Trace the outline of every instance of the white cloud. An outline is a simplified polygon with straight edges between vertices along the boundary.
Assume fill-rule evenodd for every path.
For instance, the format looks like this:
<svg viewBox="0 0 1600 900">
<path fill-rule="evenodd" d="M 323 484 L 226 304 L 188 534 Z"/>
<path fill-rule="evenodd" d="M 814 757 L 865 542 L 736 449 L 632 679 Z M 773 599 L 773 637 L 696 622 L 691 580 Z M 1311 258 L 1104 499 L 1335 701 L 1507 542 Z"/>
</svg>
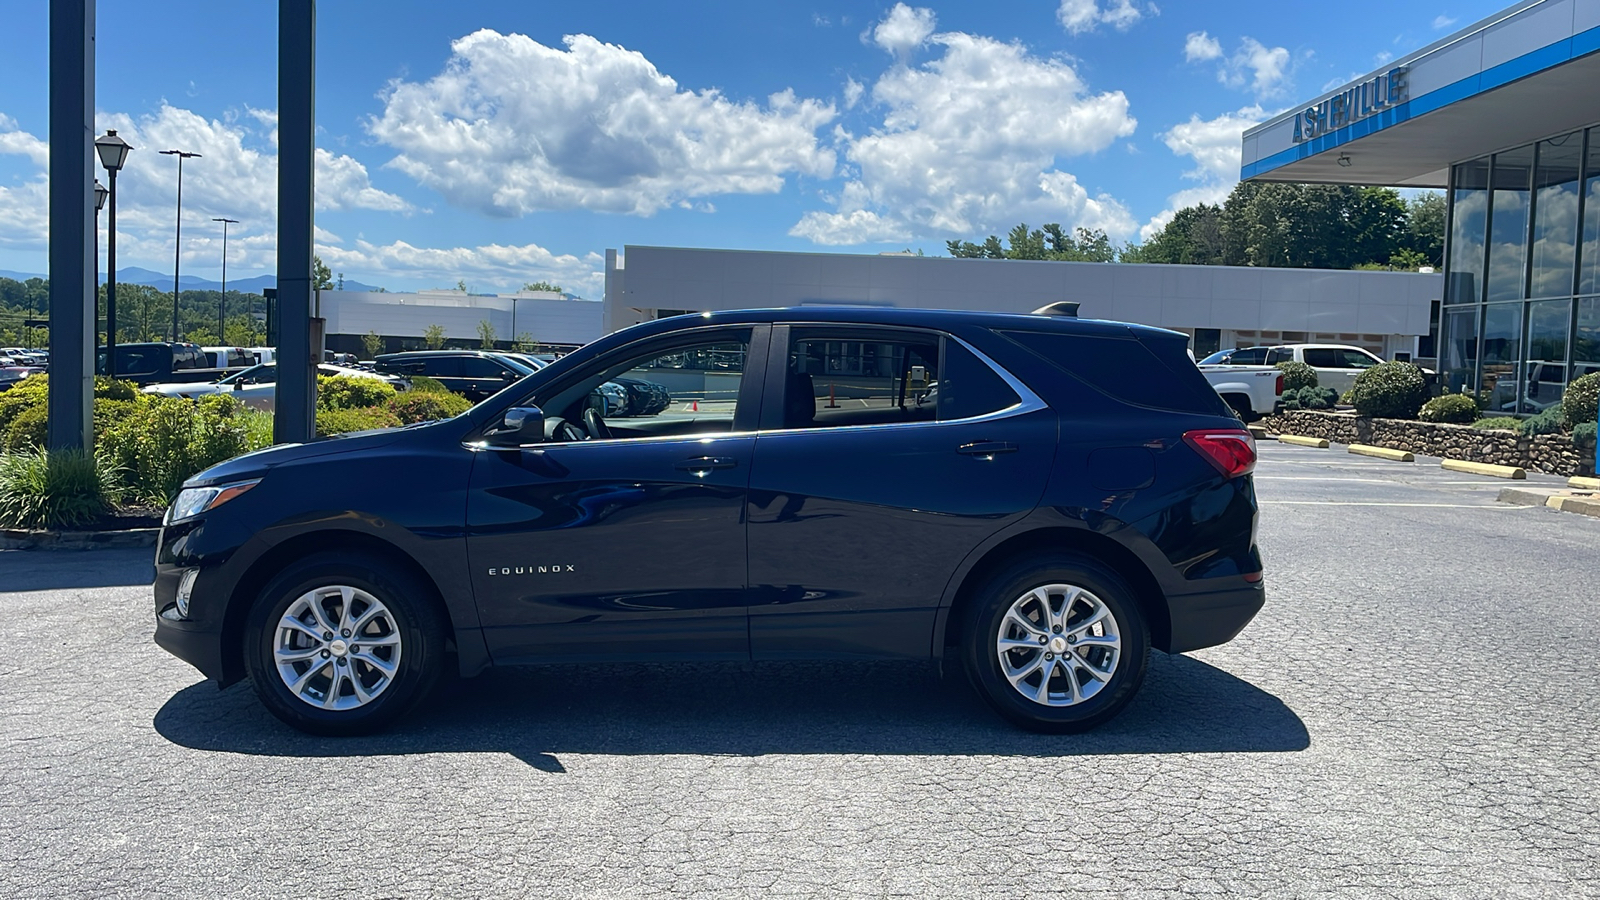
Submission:
<svg viewBox="0 0 1600 900">
<path fill-rule="evenodd" d="M 1161 135 L 1161 139 L 1175 155 L 1191 157 L 1196 167 L 1183 173 L 1183 177 L 1199 183 L 1169 196 L 1167 208 L 1155 216 L 1140 229 L 1140 239 L 1147 239 L 1169 221 L 1178 209 L 1203 203 L 1218 204 L 1225 200 L 1239 179 L 1243 131 L 1265 120 L 1267 115 L 1259 104 L 1207 120 L 1193 114 L 1189 121 L 1177 125 Z"/>
<path fill-rule="evenodd" d="M 1442 14 L 1434 19 L 1432 23 L 1433 30 L 1444 30 L 1449 28 L 1455 24 L 1459 19 Z"/>
<path fill-rule="evenodd" d="M 1243 37 L 1234 53 L 1224 59 L 1221 44 L 1204 31 L 1189 34 L 1185 47 L 1185 58 L 1191 62 L 1219 60 L 1217 75 L 1219 82 L 1230 87 L 1239 88 L 1248 87 L 1259 98 L 1275 97 L 1285 90 L 1291 66 L 1291 53 L 1284 47 L 1268 47 L 1252 37 Z"/>
<path fill-rule="evenodd" d="M 1123 205 L 1105 194 L 1091 195 L 1072 175 L 1056 168 L 1058 158 L 1094 153 L 1133 133 L 1137 123 L 1128 113 L 1128 100 L 1121 91 L 1092 94 L 1067 61 L 1034 57 L 1021 45 L 962 33 L 942 33 L 928 39 L 943 48 L 942 56 L 917 67 L 894 65 L 873 85 L 872 98 L 886 110 L 881 124 L 860 137 L 837 131 L 852 173 L 835 202 L 836 210 L 808 212 L 789 232 L 820 244 L 838 245 L 905 240 L 915 235 L 968 238 L 1013 226 L 1018 220 L 1053 221 L 1072 227 L 1099 227 L 1114 235 L 1130 234 L 1137 226 Z"/>
<path fill-rule="evenodd" d="M 182 266 L 208 269 L 221 263 L 221 232 L 213 217 L 226 217 L 241 220 L 229 233 L 229 266 L 244 270 L 270 269 L 275 265 L 276 243 L 277 159 L 268 145 L 275 134 L 276 113 L 251 109 L 250 118 L 231 122 L 204 118 L 192 111 L 163 104 L 156 112 L 136 118 L 120 113 L 99 113 L 97 129 L 115 128 L 134 148 L 118 178 L 118 266 L 141 265 L 168 271 L 173 261 L 177 163 L 157 151 L 176 147 L 202 155 L 184 164 Z M 48 245 L 47 145 L 43 141 L 10 128 L 11 120 L 0 114 L 0 147 L 17 147 L 41 168 L 35 179 L 17 187 L 0 187 L 0 247 L 40 251 Z M 352 209 L 406 212 L 412 207 L 401 198 L 371 186 L 365 167 L 357 159 L 316 149 L 317 209 L 322 212 Z"/>
<path fill-rule="evenodd" d="M 685 91 L 641 54 L 582 35 L 564 37 L 566 51 L 544 46 L 528 37 L 484 29 L 455 41 L 445 70 L 424 83 L 394 81 L 384 94 L 385 112 L 368 124 L 373 136 L 399 151 L 389 165 L 437 191 L 453 204 L 498 216 L 520 216 L 535 210 L 580 209 L 648 215 L 683 200 L 719 194 L 776 193 L 790 173 L 830 177 L 835 154 L 817 145 L 815 130 L 835 118 L 836 108 L 786 91 L 769 96 L 766 105 L 731 101 L 715 90 Z"/>
<path fill-rule="evenodd" d="M 0 112 L 0 154 L 15 154 L 27 156 L 37 166 L 43 168 L 48 167 L 48 146 L 46 142 L 25 131 L 20 130 L 15 120 Z"/>
<path fill-rule="evenodd" d="M 844 92 L 845 107 L 848 109 L 854 108 L 859 101 L 865 90 L 864 85 L 860 82 L 856 81 L 853 77 L 847 77 L 847 81 L 845 85 Z"/>
<path fill-rule="evenodd" d="M 1190 33 L 1187 37 L 1185 45 L 1185 59 L 1190 62 L 1201 61 L 1207 61 L 1219 58 L 1224 54 L 1219 42 L 1204 31 Z"/>
<path fill-rule="evenodd" d="M 913 50 L 922 45 L 933 32 L 935 27 L 935 16 L 932 10 L 927 8 L 912 8 L 902 2 L 896 4 L 885 17 L 870 32 L 871 41 L 881 48 L 903 59 Z"/>
<path fill-rule="evenodd" d="M 329 268 L 360 280 L 401 277 L 450 284 L 462 278 L 479 290 L 514 290 L 531 281 L 552 280 L 576 295 L 596 299 L 603 293 L 604 259 L 593 251 L 581 257 L 568 254 L 556 254 L 537 244 L 439 248 L 418 247 L 402 241 L 381 245 L 358 239 L 352 248 L 318 244 L 317 251 Z"/>
<path fill-rule="evenodd" d="M 1095 0 L 1060 0 L 1057 12 L 1057 19 L 1065 30 L 1074 35 L 1094 30 L 1099 24 L 1105 24 L 1119 31 L 1126 31 L 1147 15 L 1158 15 L 1159 9 L 1153 4 L 1147 4 L 1142 8 L 1132 0 L 1105 0 L 1103 5 Z"/>
</svg>

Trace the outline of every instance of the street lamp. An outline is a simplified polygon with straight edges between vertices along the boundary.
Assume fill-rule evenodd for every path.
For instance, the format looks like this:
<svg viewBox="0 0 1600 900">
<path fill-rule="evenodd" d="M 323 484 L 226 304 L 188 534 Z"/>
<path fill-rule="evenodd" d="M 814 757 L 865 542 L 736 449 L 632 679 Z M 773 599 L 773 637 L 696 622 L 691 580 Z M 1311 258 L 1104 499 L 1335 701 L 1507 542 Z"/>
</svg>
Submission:
<svg viewBox="0 0 1600 900">
<path fill-rule="evenodd" d="M 181 260 L 181 210 L 182 164 L 185 158 L 199 158 L 201 154 L 172 149 L 158 152 L 163 155 L 175 155 L 178 159 L 177 202 L 177 210 L 175 220 L 174 296 L 172 326 L 172 341 L 177 341 L 179 322 L 179 271 Z"/>
<path fill-rule="evenodd" d="M 116 271 L 116 180 L 118 171 L 122 168 L 132 147 L 117 135 L 116 130 L 110 130 L 94 142 L 103 167 L 108 171 L 110 185 L 107 194 L 109 198 L 107 279 L 107 352 L 106 374 L 113 379 L 116 375 L 116 307 L 115 303 Z"/>
<path fill-rule="evenodd" d="M 213 218 L 212 221 L 223 223 L 224 228 L 223 243 L 222 272 L 222 287 L 219 299 L 219 328 L 218 337 L 219 345 L 226 345 L 225 332 L 226 280 L 226 261 L 228 228 L 229 224 L 238 224 L 240 220 L 233 220 L 229 218 Z"/>
</svg>

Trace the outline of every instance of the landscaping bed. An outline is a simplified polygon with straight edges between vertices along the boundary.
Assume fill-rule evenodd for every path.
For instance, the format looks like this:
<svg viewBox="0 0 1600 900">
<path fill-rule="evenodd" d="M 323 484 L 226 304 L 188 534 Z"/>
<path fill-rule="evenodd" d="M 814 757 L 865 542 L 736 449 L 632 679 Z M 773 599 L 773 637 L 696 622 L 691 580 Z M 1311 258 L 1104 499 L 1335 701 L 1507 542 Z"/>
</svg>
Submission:
<svg viewBox="0 0 1600 900">
<path fill-rule="evenodd" d="M 1283 412 L 1263 419 L 1261 424 L 1274 433 L 1308 436 L 1344 444 L 1358 443 L 1407 451 L 1422 455 L 1522 467 L 1530 471 L 1567 476 L 1594 474 L 1594 447 L 1580 449 L 1566 433 L 1522 435 L 1510 430 L 1476 428 L 1464 425 L 1359 416 L 1353 413 L 1299 410 Z"/>
</svg>

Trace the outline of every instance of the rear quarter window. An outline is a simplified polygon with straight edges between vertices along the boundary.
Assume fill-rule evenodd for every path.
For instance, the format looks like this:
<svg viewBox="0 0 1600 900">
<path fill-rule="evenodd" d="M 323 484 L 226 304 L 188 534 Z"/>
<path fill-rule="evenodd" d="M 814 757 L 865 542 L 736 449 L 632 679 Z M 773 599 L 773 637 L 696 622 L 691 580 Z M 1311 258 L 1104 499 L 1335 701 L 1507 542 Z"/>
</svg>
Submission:
<svg viewBox="0 0 1600 900">
<path fill-rule="evenodd" d="M 1055 332 L 1010 331 L 1003 334 L 1082 382 L 1122 402 L 1151 408 L 1217 414 L 1221 400 L 1184 351 L 1184 344 L 1177 339 L 1171 342 L 1179 358 L 1169 361 L 1158 355 L 1141 340 L 1131 337 L 1108 337 Z"/>
</svg>

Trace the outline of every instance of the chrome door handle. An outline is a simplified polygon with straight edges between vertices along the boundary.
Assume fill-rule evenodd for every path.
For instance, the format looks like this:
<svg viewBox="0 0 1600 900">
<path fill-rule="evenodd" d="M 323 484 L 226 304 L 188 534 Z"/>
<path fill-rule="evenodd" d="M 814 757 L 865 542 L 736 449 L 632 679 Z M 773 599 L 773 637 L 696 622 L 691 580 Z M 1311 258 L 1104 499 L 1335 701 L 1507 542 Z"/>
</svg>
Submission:
<svg viewBox="0 0 1600 900">
<path fill-rule="evenodd" d="M 957 452 L 962 454 L 990 458 L 998 454 L 1015 452 L 1020 448 L 1015 444 L 1010 442 L 988 441 L 980 441 L 962 445 L 957 448 Z"/>
<path fill-rule="evenodd" d="M 709 456 L 688 459 L 681 461 L 675 465 L 675 469 L 696 473 L 702 473 L 717 469 L 727 469 L 736 467 L 737 460 L 730 457 L 720 457 Z"/>
</svg>

